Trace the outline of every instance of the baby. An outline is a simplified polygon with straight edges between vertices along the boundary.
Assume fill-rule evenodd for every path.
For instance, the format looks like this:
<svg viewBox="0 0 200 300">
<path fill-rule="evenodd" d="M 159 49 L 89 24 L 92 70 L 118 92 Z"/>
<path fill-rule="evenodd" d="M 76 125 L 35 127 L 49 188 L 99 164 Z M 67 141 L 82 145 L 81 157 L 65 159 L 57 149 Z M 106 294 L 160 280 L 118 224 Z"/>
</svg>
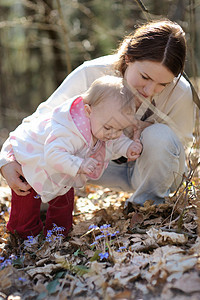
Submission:
<svg viewBox="0 0 200 300">
<path fill-rule="evenodd" d="M 13 234 L 16 230 L 23 239 L 30 235 L 36 235 L 42 230 L 43 225 L 40 219 L 40 207 L 41 201 L 49 203 L 46 219 L 45 232 L 53 227 L 53 223 L 59 226 L 65 227 L 64 233 L 66 236 L 72 226 L 72 217 L 74 198 L 73 187 L 83 187 L 88 179 L 98 179 L 102 175 L 110 160 L 123 156 L 127 157 L 130 160 L 136 160 L 139 156 L 142 150 L 142 146 L 139 140 L 132 141 L 123 134 L 123 130 L 130 126 L 137 125 L 137 121 L 134 117 L 135 108 L 134 104 L 133 95 L 128 88 L 123 85 L 123 79 L 113 76 L 104 76 L 94 81 L 94 82 L 85 94 L 76 97 L 57 107 L 51 115 L 39 116 L 37 120 L 34 124 L 28 124 L 25 129 L 20 127 L 15 131 L 15 135 L 11 134 L 5 149 L 21 164 L 25 180 L 30 184 L 32 188 L 27 196 L 19 196 L 12 190 L 11 211 L 10 217 L 7 227 Z"/>
</svg>

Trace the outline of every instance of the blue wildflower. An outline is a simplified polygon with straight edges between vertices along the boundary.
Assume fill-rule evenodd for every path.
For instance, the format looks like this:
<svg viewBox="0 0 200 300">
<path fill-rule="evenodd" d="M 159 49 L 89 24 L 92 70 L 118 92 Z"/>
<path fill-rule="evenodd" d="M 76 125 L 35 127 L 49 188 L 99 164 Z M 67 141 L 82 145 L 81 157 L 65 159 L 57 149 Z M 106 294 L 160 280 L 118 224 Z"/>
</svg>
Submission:
<svg viewBox="0 0 200 300">
<path fill-rule="evenodd" d="M 51 239 L 46 237 L 46 241 L 50 243 L 53 241 Z"/>
<path fill-rule="evenodd" d="M 111 237 L 115 237 L 116 235 L 116 233 L 112 233 L 111 235 L 110 233 Z"/>
<path fill-rule="evenodd" d="M 52 230 L 47 230 L 46 241 L 50 243 L 52 242 L 51 237 L 53 233 Z"/>
<path fill-rule="evenodd" d="M 33 236 L 27 236 L 28 241 L 31 243 L 33 242 L 34 238 Z"/>
<path fill-rule="evenodd" d="M 55 224 L 52 225 L 54 226 L 52 230 L 54 232 L 64 231 L 65 229 L 65 227 L 61 227 L 63 226 L 59 227 Z"/>
<path fill-rule="evenodd" d="M 60 233 L 56 235 L 58 236 L 57 237 L 61 238 L 59 237 L 65 237 L 64 234 Z"/>
<path fill-rule="evenodd" d="M 20 277 L 19 276 L 18 280 L 24 282 L 28 281 L 27 280 L 26 278 Z"/>
<path fill-rule="evenodd" d="M 104 258 L 107 259 L 109 255 L 109 253 L 107 252 L 103 253 L 99 253 L 100 259 L 103 260 Z"/>
<path fill-rule="evenodd" d="M 116 251 L 119 252 L 123 252 L 120 250 L 126 249 L 126 247 L 124 246 L 120 246 L 122 247 L 118 247 L 120 248 Z"/>
<path fill-rule="evenodd" d="M 110 236 L 111 234 L 111 233 L 107 231 L 103 233 L 107 236 Z"/>
<path fill-rule="evenodd" d="M 108 224 L 102 224 L 104 225 L 100 226 L 100 229 L 106 229 L 110 227 L 112 225 Z"/>
<path fill-rule="evenodd" d="M 17 256 L 13 254 L 12 254 L 8 257 L 12 260 L 18 259 L 17 258 Z"/>
<path fill-rule="evenodd" d="M 89 229 L 94 229 L 98 228 L 98 226 L 93 224 L 89 226 Z"/>
<path fill-rule="evenodd" d="M 0 257 L 0 261 L 1 260 L 3 261 L 0 263 L 0 267 L 3 268 L 8 266 L 12 264 L 13 262 L 13 260 L 17 259 L 17 255 L 16 257 L 14 254 L 11 254 L 8 259 L 3 260 L 5 259 L 2 257 Z"/>
<path fill-rule="evenodd" d="M 42 198 L 41 197 L 38 193 L 37 195 L 33 197 L 36 199 Z"/>
<path fill-rule="evenodd" d="M 0 264 L 1 265 L 1 269 L 2 268 L 6 267 L 12 264 L 12 260 L 11 259 L 7 259 Z"/>
<path fill-rule="evenodd" d="M 91 245 L 90 243 L 90 246 L 93 246 L 97 244 L 96 240 L 95 243 L 94 241 Z"/>
<path fill-rule="evenodd" d="M 119 231 L 115 231 L 115 232 L 111 234 L 111 237 L 115 237 L 117 233 L 118 235 Z"/>
<path fill-rule="evenodd" d="M 101 235 L 99 235 L 95 237 L 95 240 L 97 240 L 105 237 L 105 235 L 103 234 Z"/>
<path fill-rule="evenodd" d="M 56 239 L 60 240 L 65 237 L 64 235 L 60 233 L 61 234 L 57 234 L 57 236 L 53 239 L 56 240 Z"/>
<path fill-rule="evenodd" d="M 51 237 L 53 233 L 52 230 L 47 230 L 47 236 L 45 237 Z"/>
</svg>

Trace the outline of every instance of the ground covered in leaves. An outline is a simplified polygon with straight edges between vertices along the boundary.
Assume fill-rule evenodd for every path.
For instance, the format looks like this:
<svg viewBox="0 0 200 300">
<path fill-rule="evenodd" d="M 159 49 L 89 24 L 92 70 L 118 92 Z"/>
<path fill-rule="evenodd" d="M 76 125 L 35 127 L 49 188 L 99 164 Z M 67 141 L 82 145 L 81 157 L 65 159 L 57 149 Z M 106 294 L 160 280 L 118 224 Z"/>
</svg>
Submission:
<svg viewBox="0 0 200 300">
<path fill-rule="evenodd" d="M 55 226 L 46 239 L 41 235 L 36 238 L 31 237 L 25 242 L 21 241 L 14 236 L 10 236 L 6 230 L 6 223 L 9 217 L 10 201 L 10 195 L 8 187 L 2 181 L 0 189 L 1 220 L 0 235 L 1 244 L 0 249 L 0 299 L 35 299 L 39 300 L 46 299 L 80 299 L 95 300 L 104 299 L 108 300 L 117 299 L 164 299 L 185 299 L 196 300 L 200 299 L 200 239 L 198 235 L 198 214 L 199 184 L 198 180 L 193 179 L 188 184 L 187 180 L 178 193 L 159 206 L 153 205 L 151 201 L 147 201 L 143 207 L 133 207 L 132 212 L 127 213 L 124 209 L 124 202 L 131 195 L 121 192 L 117 192 L 93 186 L 87 186 L 84 191 L 77 193 L 73 229 L 70 233 L 68 238 L 62 239 L 62 229 Z M 45 220 L 45 211 L 40 214 Z"/>
</svg>

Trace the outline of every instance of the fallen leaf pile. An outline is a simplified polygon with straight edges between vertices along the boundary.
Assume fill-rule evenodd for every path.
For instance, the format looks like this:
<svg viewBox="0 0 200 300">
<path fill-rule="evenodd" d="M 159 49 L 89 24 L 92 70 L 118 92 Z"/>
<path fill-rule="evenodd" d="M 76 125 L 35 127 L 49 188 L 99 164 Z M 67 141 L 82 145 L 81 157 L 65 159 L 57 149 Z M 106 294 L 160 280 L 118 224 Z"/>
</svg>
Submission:
<svg viewBox="0 0 200 300">
<path fill-rule="evenodd" d="M 67 238 L 58 238 L 53 235 L 47 241 L 41 234 L 30 241 L 22 241 L 14 235 L 9 235 L 5 228 L 9 217 L 10 201 L 9 189 L 2 184 L 0 197 L 1 213 L 0 242 L 1 259 L 0 280 L 0 299 L 35 299 L 39 300 L 46 299 L 77 299 L 96 300 L 103 299 L 107 300 L 122 299 L 150 299 L 154 300 L 185 299 L 196 300 L 200 299 L 200 240 L 198 233 L 197 202 L 199 198 L 198 179 L 196 179 L 195 198 L 192 187 L 185 192 L 183 187 L 178 194 L 167 199 L 165 203 L 155 206 L 151 200 L 145 202 L 143 207 L 134 206 L 128 214 L 124 208 L 125 200 L 129 198 L 130 194 L 120 192 L 116 192 L 96 186 L 87 186 L 84 191 L 76 192 L 76 204 L 74 214 L 74 222 L 73 229 Z M 46 216 L 43 211 L 41 217 Z"/>
</svg>

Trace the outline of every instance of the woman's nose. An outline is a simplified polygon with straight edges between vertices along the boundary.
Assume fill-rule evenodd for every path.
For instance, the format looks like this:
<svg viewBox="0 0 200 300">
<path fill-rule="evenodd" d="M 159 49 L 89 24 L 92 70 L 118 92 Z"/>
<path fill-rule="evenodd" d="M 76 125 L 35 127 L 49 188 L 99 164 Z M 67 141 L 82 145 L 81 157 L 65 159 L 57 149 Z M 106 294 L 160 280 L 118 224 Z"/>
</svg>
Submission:
<svg viewBox="0 0 200 300">
<path fill-rule="evenodd" d="M 149 81 L 145 86 L 144 89 L 143 89 L 146 96 L 149 97 L 153 96 L 156 92 L 156 84 L 153 82 Z"/>
</svg>

